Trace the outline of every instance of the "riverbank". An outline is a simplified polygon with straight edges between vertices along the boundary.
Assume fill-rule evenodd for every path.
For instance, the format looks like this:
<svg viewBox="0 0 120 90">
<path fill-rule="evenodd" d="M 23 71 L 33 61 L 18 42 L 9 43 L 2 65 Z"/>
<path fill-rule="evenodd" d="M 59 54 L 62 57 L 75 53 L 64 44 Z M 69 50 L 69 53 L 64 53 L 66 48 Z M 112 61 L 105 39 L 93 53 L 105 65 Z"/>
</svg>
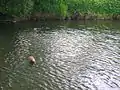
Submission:
<svg viewBox="0 0 120 90">
<path fill-rule="evenodd" d="M 28 20 L 45 20 L 49 19 L 54 20 L 98 20 L 96 19 L 105 20 L 120 20 L 120 1 L 118 0 L 19 0 L 17 1 L 13 0 L 9 0 L 11 1 L 6 0 L 6 1 L 0 3 L 0 12 L 3 16 L 6 15 L 7 15 L 13 18 L 8 19 L 4 19 L 7 21 L 11 21 L 14 22 Z"/>
<path fill-rule="evenodd" d="M 102 15 L 98 14 L 100 15 L 94 14 L 90 14 L 84 13 L 86 14 L 82 14 L 75 12 L 77 13 L 72 14 L 74 15 L 63 17 L 61 17 L 54 14 L 44 13 L 35 13 L 29 16 L 25 17 L 16 17 L 10 16 L 12 17 L 7 19 L 1 20 L 0 21 L 1 22 L 10 22 L 14 23 L 24 21 L 29 21 L 33 20 L 34 21 L 49 20 L 120 20 L 120 15 L 106 15 L 108 14 L 104 15 Z"/>
<path fill-rule="evenodd" d="M 35 13 L 31 15 L 24 17 L 17 17 L 11 16 L 11 18 L 2 20 L 0 20 L 0 22 L 9 22 L 14 23 L 24 21 L 36 21 L 51 20 L 78 20 L 76 21 L 83 20 L 120 20 L 120 15 L 109 15 L 105 14 L 107 15 L 103 14 L 105 15 L 99 14 L 89 14 L 87 13 L 83 14 L 76 12 L 70 16 L 62 17 L 55 15 L 57 14 L 54 14 L 50 13 L 52 14 L 48 13 L 43 13 L 37 12 L 39 13 Z"/>
</svg>

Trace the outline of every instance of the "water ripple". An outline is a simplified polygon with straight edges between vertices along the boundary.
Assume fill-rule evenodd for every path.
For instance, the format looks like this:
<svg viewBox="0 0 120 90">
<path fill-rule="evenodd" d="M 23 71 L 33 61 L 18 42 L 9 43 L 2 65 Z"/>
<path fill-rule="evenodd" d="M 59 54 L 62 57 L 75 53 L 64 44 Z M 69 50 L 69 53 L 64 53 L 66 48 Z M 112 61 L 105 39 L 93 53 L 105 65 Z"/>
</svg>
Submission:
<svg viewBox="0 0 120 90">
<path fill-rule="evenodd" d="M 92 28 L 88 27 L 84 29 L 83 28 L 75 29 L 71 28 L 61 27 L 56 30 L 54 30 L 50 31 L 50 27 L 45 27 L 47 28 L 37 28 L 21 31 L 16 33 L 15 40 L 13 40 L 13 46 L 12 51 L 7 54 L 5 62 L 11 66 L 7 67 L 0 67 L 0 72 L 2 72 L 4 76 L 5 75 L 0 84 L 2 89 L 15 90 L 22 90 L 20 89 L 27 90 L 81 90 L 119 90 L 120 88 L 120 61 L 119 63 L 120 57 L 120 35 L 119 33 L 115 33 L 113 34 L 109 32 L 104 31 L 100 32 L 101 31 L 95 31 L 93 27 Z M 28 55 L 33 55 L 36 59 L 37 64 L 32 66 L 28 63 L 27 58 Z M 44 30 L 42 32 L 42 29 L 46 29 Z"/>
</svg>

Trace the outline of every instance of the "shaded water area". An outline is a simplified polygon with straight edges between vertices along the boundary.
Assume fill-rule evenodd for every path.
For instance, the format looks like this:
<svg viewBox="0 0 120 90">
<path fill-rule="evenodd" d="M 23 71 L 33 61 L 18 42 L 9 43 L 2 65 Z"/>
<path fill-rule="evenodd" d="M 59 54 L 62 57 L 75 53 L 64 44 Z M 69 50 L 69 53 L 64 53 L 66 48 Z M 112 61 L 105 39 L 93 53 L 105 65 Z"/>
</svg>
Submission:
<svg viewBox="0 0 120 90">
<path fill-rule="evenodd" d="M 0 90 L 120 90 L 120 29 L 119 22 L 115 21 L 91 21 L 83 22 L 85 21 L 77 22 L 66 22 L 50 21 L 45 22 L 26 22 L 13 24 L 1 23 L 0 26 Z M 30 65 L 27 59 L 28 55 L 33 55 L 36 59 L 36 65 Z"/>
</svg>

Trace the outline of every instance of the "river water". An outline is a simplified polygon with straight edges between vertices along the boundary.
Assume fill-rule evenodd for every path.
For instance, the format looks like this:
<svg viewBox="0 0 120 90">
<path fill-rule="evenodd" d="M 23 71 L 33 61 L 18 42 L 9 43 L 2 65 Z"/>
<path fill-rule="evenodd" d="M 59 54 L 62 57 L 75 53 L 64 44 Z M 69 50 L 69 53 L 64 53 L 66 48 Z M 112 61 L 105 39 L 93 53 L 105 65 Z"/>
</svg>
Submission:
<svg viewBox="0 0 120 90">
<path fill-rule="evenodd" d="M 120 90 L 120 26 L 118 21 L 86 21 L 76 22 L 74 21 L 70 22 L 46 21 L 41 22 L 25 22 L 13 24 L 7 23 L 0 23 L 0 90 Z M 27 59 L 28 55 L 33 55 L 36 60 L 36 65 L 30 65 Z"/>
</svg>

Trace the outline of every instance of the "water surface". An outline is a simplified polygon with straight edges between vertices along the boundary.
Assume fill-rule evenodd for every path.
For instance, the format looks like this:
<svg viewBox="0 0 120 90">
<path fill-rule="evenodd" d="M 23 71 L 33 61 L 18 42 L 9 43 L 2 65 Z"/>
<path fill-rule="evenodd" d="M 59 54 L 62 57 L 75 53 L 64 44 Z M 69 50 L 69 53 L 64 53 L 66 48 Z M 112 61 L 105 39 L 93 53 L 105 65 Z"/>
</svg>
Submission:
<svg viewBox="0 0 120 90">
<path fill-rule="evenodd" d="M 120 29 L 119 22 L 115 21 L 106 21 L 102 22 L 100 21 L 74 22 L 76 21 L 68 22 L 49 21 L 45 22 L 28 22 L 18 23 L 14 24 L 0 23 L 0 62 L 0 86 L 1 90 L 120 90 Z M 32 54 L 36 59 L 37 64 L 32 66 L 28 63 L 27 57 Z"/>
</svg>

